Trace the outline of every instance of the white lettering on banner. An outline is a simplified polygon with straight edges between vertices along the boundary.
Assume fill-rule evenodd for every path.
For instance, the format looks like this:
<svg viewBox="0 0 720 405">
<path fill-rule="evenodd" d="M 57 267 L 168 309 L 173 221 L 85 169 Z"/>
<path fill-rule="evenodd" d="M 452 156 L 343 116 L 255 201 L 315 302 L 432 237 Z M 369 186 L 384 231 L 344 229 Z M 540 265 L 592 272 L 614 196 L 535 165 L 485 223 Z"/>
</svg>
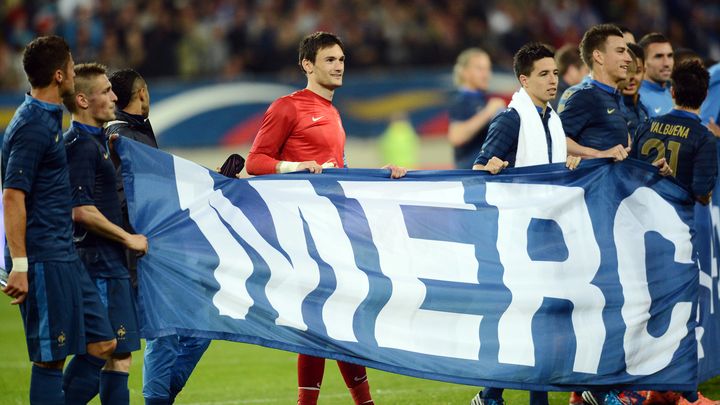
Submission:
<svg viewBox="0 0 720 405">
<path fill-rule="evenodd" d="M 401 207 L 406 206 L 436 207 L 440 216 L 443 208 L 469 210 L 475 210 L 475 206 L 464 203 L 464 188 L 461 182 L 349 182 L 339 181 L 347 197 L 357 199 L 365 213 L 378 253 L 381 271 L 391 279 L 393 293 L 376 318 L 375 335 L 379 346 L 433 355 L 467 359 L 478 359 L 480 346 L 479 331 L 482 316 L 421 309 L 426 295 L 426 287 L 420 278 L 465 283 L 478 284 L 478 264 L 475 254 L 475 246 L 471 244 L 413 238 L 409 236 Z"/>
<path fill-rule="evenodd" d="M 218 309 L 221 315 L 225 315 L 238 319 L 244 319 L 253 302 L 246 288 L 246 281 L 252 273 L 253 267 L 252 261 L 221 221 L 212 205 L 222 205 L 223 200 L 227 201 L 219 190 L 214 190 L 214 182 L 206 169 L 184 159 L 174 157 L 174 162 L 176 185 L 181 209 L 189 210 L 190 217 L 196 224 L 205 237 L 215 250 L 219 259 L 218 265 L 214 272 L 216 279 L 221 287 L 217 294 L 213 297 L 213 303 Z"/>
<path fill-rule="evenodd" d="M 318 195 L 309 181 L 305 180 L 251 181 L 251 186 L 256 189 L 268 206 L 276 229 L 280 246 L 290 257 L 292 268 L 285 266 L 278 268 L 271 267 L 271 276 L 266 288 L 267 297 L 279 314 L 278 324 L 285 324 L 281 319 L 288 318 L 291 326 L 302 320 L 302 304 L 307 295 L 317 288 L 319 281 L 319 266 L 309 254 L 303 227 L 303 218 L 307 224 L 319 256 L 333 269 L 337 284 L 335 289 L 322 307 L 322 316 L 329 338 L 354 342 L 358 341 L 353 329 L 354 313 L 369 293 L 369 282 L 366 274 L 357 267 L 350 240 L 344 230 L 338 211 L 329 199 Z"/>
<path fill-rule="evenodd" d="M 500 363 L 535 366 L 535 353 L 532 332 L 532 319 L 541 306 L 545 297 L 563 299 L 573 302 L 572 323 L 577 340 L 573 370 L 577 372 L 597 373 L 606 333 L 602 317 L 605 300 L 601 290 L 591 283 L 600 266 L 600 250 L 597 244 L 582 188 L 539 184 L 523 184 L 487 182 L 486 201 L 498 208 L 498 232 L 497 247 L 504 270 L 503 281 L 512 293 L 512 299 L 509 307 L 500 319 L 498 327 L 499 350 L 498 359 Z M 560 226 L 568 253 L 567 259 L 561 262 L 532 260 L 527 252 L 528 228 L 533 218 L 552 220 Z"/>
<path fill-rule="evenodd" d="M 679 263 L 692 264 L 692 248 L 690 229 L 680 218 L 672 206 L 650 188 L 642 187 L 637 189 L 619 204 L 614 223 L 614 237 L 616 245 L 618 261 L 618 272 L 623 291 L 624 303 L 621 312 L 626 325 L 624 340 L 626 371 L 632 375 L 649 375 L 662 370 L 669 365 L 675 352 L 688 331 L 686 326 L 691 314 L 692 302 L 679 302 L 674 305 L 667 330 L 662 336 L 654 337 L 646 330 L 650 318 L 651 298 L 648 288 L 646 261 L 645 233 L 652 231 L 657 232 L 674 245 L 674 260 Z"/>
</svg>

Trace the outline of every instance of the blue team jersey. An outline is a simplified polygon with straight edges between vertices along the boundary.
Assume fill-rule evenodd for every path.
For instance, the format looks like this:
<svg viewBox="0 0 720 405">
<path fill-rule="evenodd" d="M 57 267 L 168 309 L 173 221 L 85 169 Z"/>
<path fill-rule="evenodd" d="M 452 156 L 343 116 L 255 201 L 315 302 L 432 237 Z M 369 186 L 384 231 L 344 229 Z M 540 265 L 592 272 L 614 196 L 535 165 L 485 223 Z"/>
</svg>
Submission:
<svg viewBox="0 0 720 405">
<path fill-rule="evenodd" d="M 586 75 L 580 83 L 569 87 L 562 92 L 559 100 L 557 104 L 556 112 L 559 113 L 563 111 L 569 98 L 573 94 L 578 90 L 588 84 L 592 81 L 592 77 L 590 75 Z"/>
<path fill-rule="evenodd" d="M 71 127 L 64 135 L 65 145 L 67 152 L 72 194 L 72 202 L 74 207 L 89 205 L 95 206 L 110 222 L 121 227 L 123 222 L 119 198 L 116 189 L 116 181 L 115 168 L 105 146 L 106 137 L 101 128 L 89 126 L 74 122 Z M 80 224 L 76 223 L 74 234 L 75 243 L 86 267 L 93 278 L 101 277 L 126 278 L 130 275 L 124 265 L 124 247 L 119 243 L 97 235 L 84 229 Z"/>
<path fill-rule="evenodd" d="M 632 96 L 623 96 L 623 98 L 625 109 L 624 113 L 631 138 L 634 139 L 639 125 L 645 122 L 649 119 L 649 113 L 647 107 L 643 104 L 641 96 L 639 95 L 636 103 Z"/>
<path fill-rule="evenodd" d="M 26 248 L 29 262 L 61 261 L 66 262 L 78 260 L 72 241 L 71 194 L 66 155 L 62 137 L 61 124 L 63 111 L 60 105 L 43 102 L 27 94 L 24 101 L 16 111 L 4 134 L 2 152 L 3 189 L 11 188 L 24 191 L 26 195 Z M 6 243 L 5 251 L 6 263 L 10 263 L 9 250 Z"/>
<path fill-rule="evenodd" d="M 720 63 L 717 63 L 708 69 L 710 75 L 710 79 L 707 97 L 706 98 L 701 107 L 701 112 L 700 114 L 703 124 L 707 124 L 712 117 L 716 123 L 720 122 Z"/>
<path fill-rule="evenodd" d="M 711 192 L 715 185 L 718 170 L 715 138 L 701 122 L 698 115 L 684 111 L 672 110 L 668 114 L 654 118 L 639 127 L 637 134 L 636 145 L 629 156 L 650 162 L 654 161 L 663 156 L 673 170 L 673 175 L 679 183 L 689 190 L 694 196 L 704 196 Z"/>
<path fill-rule="evenodd" d="M 674 105 L 671 94 L 669 83 L 664 86 L 648 80 L 643 80 L 640 87 L 639 92 L 649 112 L 651 118 L 667 114 L 672 110 Z"/>
<path fill-rule="evenodd" d="M 473 117 L 476 113 L 484 108 L 487 103 L 487 96 L 485 92 L 478 90 L 474 91 L 463 89 L 456 94 L 449 109 L 449 119 L 451 122 L 456 121 L 465 121 Z M 471 139 L 464 144 L 454 148 L 454 160 L 457 169 L 471 169 L 474 159 L 485 141 L 489 125 L 486 125 L 473 135 Z"/>
<path fill-rule="evenodd" d="M 484 165 L 494 156 L 508 162 L 508 167 L 515 167 L 521 120 L 517 111 L 512 108 L 508 108 L 493 119 L 490 124 L 487 138 L 483 146 L 474 163 Z M 548 161 L 552 162 L 552 140 L 548 124 L 551 112 L 550 108 L 546 110 L 544 115 L 542 109 L 538 108 L 538 113 L 540 114 L 544 129 L 548 148 Z"/>
<path fill-rule="evenodd" d="M 625 117 L 625 107 L 620 93 L 615 89 L 605 84 L 593 80 L 581 87 L 570 96 L 560 116 L 564 130 L 567 136 L 581 145 L 599 150 L 606 150 L 618 145 L 628 146 L 628 127 Z"/>
</svg>

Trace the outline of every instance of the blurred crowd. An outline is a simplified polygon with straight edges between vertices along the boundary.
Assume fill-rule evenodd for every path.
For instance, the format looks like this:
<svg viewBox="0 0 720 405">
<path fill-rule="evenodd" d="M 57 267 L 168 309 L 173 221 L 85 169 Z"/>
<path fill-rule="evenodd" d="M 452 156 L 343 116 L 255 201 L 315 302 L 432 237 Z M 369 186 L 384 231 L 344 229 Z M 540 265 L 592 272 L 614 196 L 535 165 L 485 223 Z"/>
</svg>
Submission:
<svg viewBox="0 0 720 405">
<path fill-rule="evenodd" d="M 630 28 L 638 38 L 649 31 L 661 31 L 670 38 L 674 46 L 691 48 L 705 58 L 720 60 L 720 0 L 689 1 L 683 0 L 452 0 L 71 0 L 4 0 L 0 8 L 0 89 L 15 89 L 24 87 L 20 52 L 34 36 L 54 33 L 67 38 L 77 62 L 100 61 L 113 69 L 130 66 L 150 78 L 215 79 L 260 73 L 286 73 L 296 60 L 298 40 L 311 31 L 322 30 L 338 33 L 347 45 L 348 64 L 353 69 L 380 69 L 437 66 L 450 66 L 459 52 L 468 46 L 480 46 L 488 51 L 497 67 L 510 67 L 512 54 L 525 42 L 534 39 L 559 47 L 566 43 L 578 43 L 584 31 L 591 25 L 602 22 L 615 22 Z"/>
</svg>

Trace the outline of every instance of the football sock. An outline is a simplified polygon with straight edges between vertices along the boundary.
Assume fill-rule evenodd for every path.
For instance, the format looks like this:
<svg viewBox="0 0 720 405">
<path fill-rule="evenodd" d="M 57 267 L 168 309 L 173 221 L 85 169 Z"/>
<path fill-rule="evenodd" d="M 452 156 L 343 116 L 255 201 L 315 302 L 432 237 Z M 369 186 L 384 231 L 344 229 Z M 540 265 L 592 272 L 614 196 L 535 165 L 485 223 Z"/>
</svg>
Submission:
<svg viewBox="0 0 720 405">
<path fill-rule="evenodd" d="M 373 403 L 367 378 L 367 372 L 364 366 L 338 361 L 337 363 L 344 380 L 351 394 L 355 404 L 371 404 Z"/>
<path fill-rule="evenodd" d="M 681 392 L 682 397 L 689 401 L 687 402 L 693 403 L 697 401 L 699 399 L 697 391 L 684 391 L 686 392 Z"/>
<path fill-rule="evenodd" d="M 298 356 L 298 404 L 303 405 L 315 405 L 317 402 L 324 373 L 325 359 L 317 357 L 300 354 Z"/>
<path fill-rule="evenodd" d="M 62 388 L 63 375 L 62 370 L 58 369 L 44 368 L 33 364 L 31 371 L 30 389 L 29 391 L 30 403 L 35 404 L 61 405 L 65 403 L 65 399 Z"/>
<path fill-rule="evenodd" d="M 125 372 L 115 371 L 102 371 L 100 377 L 100 388 L 99 390 L 101 403 L 104 405 L 120 405 L 129 403 L 129 397 L 128 380 L 129 374 Z"/>
<path fill-rule="evenodd" d="M 100 381 L 100 372 L 106 361 L 103 359 L 87 354 L 74 356 L 68 365 L 63 376 L 63 387 L 67 404 L 83 404 L 87 403 L 98 394 Z"/>
</svg>

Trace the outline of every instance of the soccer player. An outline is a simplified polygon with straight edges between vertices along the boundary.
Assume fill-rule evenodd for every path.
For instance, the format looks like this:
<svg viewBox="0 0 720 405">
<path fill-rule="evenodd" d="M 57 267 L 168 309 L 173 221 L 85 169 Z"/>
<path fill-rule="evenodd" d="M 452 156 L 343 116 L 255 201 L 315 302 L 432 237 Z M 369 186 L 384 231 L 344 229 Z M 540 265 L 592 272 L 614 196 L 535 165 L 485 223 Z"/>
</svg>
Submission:
<svg viewBox="0 0 720 405">
<path fill-rule="evenodd" d="M 574 169 L 580 161 L 575 156 L 568 159 L 565 136 L 559 116 L 548 104 L 557 95 L 558 73 L 553 51 L 546 45 L 539 43 L 528 43 L 515 54 L 513 66 L 516 75 L 521 85 L 521 89 L 515 93 L 508 109 L 496 116 L 491 123 L 487 138 L 473 165 L 473 170 L 485 170 L 495 174 L 506 167 L 519 167 L 557 162 L 566 162 L 567 168 Z M 540 137 L 541 132 L 545 137 Z"/>
<path fill-rule="evenodd" d="M 473 166 L 473 170 L 486 170 L 494 175 L 506 167 L 518 167 L 559 162 L 565 162 L 567 167 L 572 170 L 579 164 L 580 158 L 567 156 L 566 139 L 559 116 L 550 108 L 549 101 L 556 97 L 558 82 L 558 71 L 553 53 L 548 46 L 538 43 L 530 43 L 523 46 L 514 56 L 514 71 L 521 85 L 520 90 L 514 94 L 508 109 L 496 116 L 491 123 L 486 140 Z M 504 389 L 487 387 L 472 399 L 471 405 L 500 405 L 504 403 L 502 396 Z M 547 391 L 530 391 L 530 405 L 548 405 Z"/>
<path fill-rule="evenodd" d="M 626 158 L 630 146 L 628 128 L 623 112 L 624 107 L 621 94 L 617 89 L 619 81 L 627 79 L 628 67 L 632 61 L 621 30 L 612 24 L 602 24 L 591 27 L 584 35 L 580 45 L 582 58 L 592 71 L 592 80 L 581 87 L 570 96 L 560 115 L 568 141 L 567 149 L 570 155 L 586 158 L 612 158 L 618 161 Z"/>
<path fill-rule="evenodd" d="M 506 107 L 505 101 L 497 97 L 488 98 L 487 91 L 492 72 L 490 58 L 486 52 L 477 48 L 471 48 L 462 52 L 458 57 L 453 71 L 454 81 L 458 90 L 449 109 L 449 119 L 448 138 L 454 149 L 455 167 L 461 169 L 470 169 L 478 152 L 481 148 L 485 139 L 490 121 L 497 113 Z"/>
<path fill-rule="evenodd" d="M 701 204 L 708 204 L 718 171 L 715 138 L 701 122 L 699 115 L 699 109 L 707 94 L 709 74 L 698 61 L 687 61 L 678 65 L 672 74 L 672 85 L 671 92 L 676 107 L 667 114 L 652 119 L 638 129 L 636 145 L 631 156 L 652 162 L 664 156 L 672 170 L 672 174 Z"/>
<path fill-rule="evenodd" d="M 674 66 L 673 49 L 668 39 L 662 33 L 651 33 L 642 37 L 638 45 L 642 47 L 645 55 L 645 70 L 644 79 L 640 88 L 640 93 L 645 103 L 648 107 L 652 118 L 657 116 L 667 114 L 673 107 L 673 102 L 670 90 L 669 80 Z"/>
<path fill-rule="evenodd" d="M 589 70 L 582 60 L 580 53 L 576 45 L 567 44 L 559 49 L 556 53 L 555 59 L 559 72 L 559 81 L 557 94 L 563 95 L 567 89 L 580 83 L 588 76 Z M 557 113 L 560 98 L 556 97 L 550 101 L 552 107 Z"/>
<path fill-rule="evenodd" d="M 144 235 L 131 234 L 122 229 L 122 217 L 119 200 L 115 187 L 115 169 L 106 146 L 106 138 L 102 129 L 104 123 L 115 118 L 114 110 L 116 98 L 106 74 L 106 68 L 98 63 L 75 65 L 75 92 L 64 97 L 64 104 L 72 114 L 71 128 L 64 134 L 73 198 L 73 218 L 75 225 L 74 238 L 79 255 L 96 286 L 108 313 L 111 324 L 116 336 L 117 346 L 111 358 L 106 363 L 94 386 L 103 404 L 129 404 L 128 379 L 132 352 L 141 348 L 134 295 L 125 262 L 124 248 L 143 253 L 147 252 L 148 246 L 147 239 Z"/>
<path fill-rule="evenodd" d="M 31 88 L 6 129 L 3 140 L 2 157 L 4 221 L 6 236 L 5 259 L 11 271 L 3 292 L 13 298 L 12 304 L 20 304 L 29 356 L 33 363 L 30 382 L 30 402 L 51 404 L 82 403 L 84 382 L 95 377 L 115 349 L 116 340 L 99 296 L 78 256 L 72 241 L 72 202 L 66 154 L 61 132 L 62 108 L 60 104 L 63 96 L 74 92 L 74 63 L 68 46 L 62 38 L 55 36 L 39 37 L 29 43 L 23 52 L 23 63 Z M 63 367 L 68 354 L 76 354 L 74 367 L 68 366 L 63 377 Z"/>
<path fill-rule="evenodd" d="M 342 85 L 345 58 L 343 42 L 332 33 L 317 32 L 304 38 L 299 45 L 299 65 L 307 80 L 306 88 L 278 99 L 272 103 L 266 112 L 260 129 L 254 141 L 246 162 L 246 169 L 249 174 L 258 175 L 293 172 L 305 170 L 311 173 L 321 173 L 324 167 L 346 167 L 344 151 L 345 134 L 338 111 L 332 104 L 333 92 Z M 301 354 L 298 357 L 298 404 L 317 404 L 324 371 L 325 359 Z M 338 366 L 356 404 L 373 404 L 365 367 L 349 363 L 338 361 Z M 402 177 L 407 172 L 404 168 L 388 165 L 392 178 Z"/>
<path fill-rule="evenodd" d="M 211 342 L 209 339 L 172 335 L 146 340 L 143 369 L 143 394 L 146 404 L 171 404 L 185 385 L 192 372 Z M 117 97 L 115 115 L 117 120 L 106 123 L 105 132 L 109 137 L 116 134 L 138 141 L 155 148 L 159 147 L 149 119 L 150 103 L 150 94 L 147 84 L 140 74 L 130 68 L 111 73 L 109 80 Z M 123 227 L 126 231 L 134 233 L 128 219 L 127 203 L 118 165 L 117 185 L 124 222 Z M 127 264 L 132 272 L 137 270 L 136 254 L 128 250 Z"/>
<path fill-rule="evenodd" d="M 668 163 L 673 175 L 678 182 L 689 191 L 695 200 L 706 206 L 710 201 L 711 193 L 715 185 L 718 171 L 716 149 L 716 139 L 702 123 L 699 114 L 700 108 L 707 94 L 709 75 L 701 63 L 695 60 L 680 62 L 671 75 L 672 82 L 671 93 L 676 107 L 667 114 L 654 118 L 639 127 L 637 135 L 636 145 L 630 156 L 651 162 L 664 158 Z M 661 393 L 651 390 L 646 403 L 665 403 L 669 401 L 675 402 L 679 405 L 719 405 L 720 401 L 712 401 L 698 392 L 684 392 L 679 394 L 671 392 Z"/>
<path fill-rule="evenodd" d="M 633 43 L 627 43 L 629 51 L 632 57 L 633 61 L 628 67 L 628 77 L 625 81 L 621 82 L 620 86 L 623 96 L 623 102 L 625 107 L 624 114 L 627 122 L 629 134 L 634 138 L 638 125 L 647 121 L 649 117 L 649 113 L 647 108 L 641 100 L 639 92 L 639 87 L 644 74 L 644 53 L 641 47 Z"/>
</svg>

